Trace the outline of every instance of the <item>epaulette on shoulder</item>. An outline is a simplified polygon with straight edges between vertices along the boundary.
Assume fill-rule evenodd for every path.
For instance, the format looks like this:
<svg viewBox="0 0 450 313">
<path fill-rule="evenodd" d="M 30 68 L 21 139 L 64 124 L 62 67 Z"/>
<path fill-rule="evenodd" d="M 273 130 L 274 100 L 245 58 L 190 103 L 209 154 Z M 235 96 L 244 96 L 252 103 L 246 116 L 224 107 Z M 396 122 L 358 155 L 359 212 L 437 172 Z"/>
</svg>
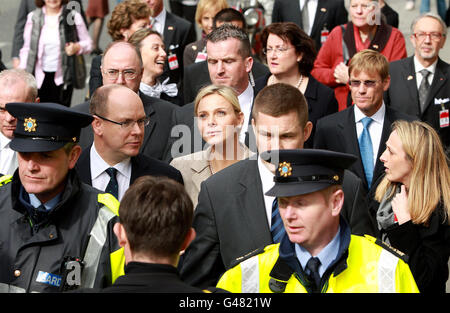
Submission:
<svg viewBox="0 0 450 313">
<path fill-rule="evenodd" d="M 261 248 L 256 249 L 244 255 L 237 258 L 230 263 L 230 268 L 231 268 L 248 259 L 254 256 L 262 253 L 265 251 L 265 247 L 261 247 Z"/>
<path fill-rule="evenodd" d="M 12 181 L 12 177 L 14 176 L 11 175 L 4 175 L 0 177 L 0 187 L 6 185 Z"/>
<path fill-rule="evenodd" d="M 409 256 L 401 251 L 391 246 L 387 243 L 383 241 L 378 238 L 374 238 L 374 237 L 368 235 L 364 235 L 364 237 L 368 239 L 384 249 L 390 252 L 397 257 L 402 260 L 406 263 L 408 263 L 409 259 Z"/>
</svg>

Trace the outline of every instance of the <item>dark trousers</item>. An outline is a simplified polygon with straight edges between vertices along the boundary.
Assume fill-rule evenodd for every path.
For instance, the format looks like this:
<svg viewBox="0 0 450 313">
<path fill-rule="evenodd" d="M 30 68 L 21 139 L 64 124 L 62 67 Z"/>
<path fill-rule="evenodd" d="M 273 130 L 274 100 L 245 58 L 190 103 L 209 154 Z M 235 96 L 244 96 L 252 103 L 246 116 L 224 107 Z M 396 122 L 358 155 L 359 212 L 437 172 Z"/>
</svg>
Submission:
<svg viewBox="0 0 450 313">
<path fill-rule="evenodd" d="M 40 99 L 40 102 L 49 102 L 58 103 L 68 107 L 70 107 L 73 90 L 73 86 L 71 85 L 64 86 L 64 84 L 57 86 L 54 81 L 55 76 L 55 72 L 45 72 L 45 77 L 43 83 L 41 87 L 38 91 L 38 95 Z"/>
</svg>

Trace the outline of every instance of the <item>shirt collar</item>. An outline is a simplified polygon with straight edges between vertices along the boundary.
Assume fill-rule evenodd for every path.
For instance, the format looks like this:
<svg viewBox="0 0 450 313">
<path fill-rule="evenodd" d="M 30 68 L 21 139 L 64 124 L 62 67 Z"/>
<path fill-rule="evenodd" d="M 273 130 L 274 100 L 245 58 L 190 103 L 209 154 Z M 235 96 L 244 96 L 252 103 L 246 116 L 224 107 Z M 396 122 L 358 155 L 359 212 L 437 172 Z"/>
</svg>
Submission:
<svg viewBox="0 0 450 313">
<path fill-rule="evenodd" d="M 93 180 L 95 179 L 111 166 L 103 160 L 103 159 L 98 153 L 95 148 L 95 145 L 93 144 L 90 151 L 91 165 L 92 163 L 91 170 L 91 179 Z M 126 159 L 112 166 L 117 169 L 120 174 L 124 175 L 128 180 L 131 176 L 131 158 L 126 158 Z"/>
<path fill-rule="evenodd" d="M 4 134 L 0 132 L 0 149 L 3 149 L 8 146 L 9 148 L 9 145 L 11 141 L 12 140 L 3 135 Z"/>
<path fill-rule="evenodd" d="M 244 104 L 249 104 L 251 105 L 254 94 L 253 88 L 249 82 L 248 83 L 247 87 L 238 97 L 238 98 L 240 105 Z M 242 111 L 242 108 L 241 109 Z"/>
<path fill-rule="evenodd" d="M 415 73 L 419 73 L 422 69 L 426 69 L 432 73 L 433 75 L 435 72 L 438 60 L 437 58 L 436 61 L 428 67 L 425 68 L 419 61 L 415 55 L 413 59 L 414 61 Z M 421 75 L 420 78 L 422 77 Z"/>
<path fill-rule="evenodd" d="M 162 25 L 164 25 L 166 18 L 166 11 L 164 7 L 163 8 L 160 13 L 160 14 L 153 18 L 157 21 Z"/>
<path fill-rule="evenodd" d="M 258 168 L 260 175 L 264 194 L 273 187 L 275 183 L 274 183 L 273 179 L 274 175 L 264 164 L 261 158 L 258 155 L 258 161 L 257 159 L 258 164 Z"/>
<path fill-rule="evenodd" d="M 373 119 L 374 123 L 375 122 L 382 125 L 384 121 L 384 119 L 386 108 L 384 101 L 383 102 L 381 106 L 377 112 L 370 117 Z M 366 117 L 366 115 L 355 105 L 354 104 L 355 123 L 357 123 L 361 121 L 362 119 Z"/>
<path fill-rule="evenodd" d="M 316 257 L 320 260 L 319 274 L 322 276 L 325 271 L 329 266 L 337 257 L 340 249 L 340 226 L 337 232 L 333 239 L 321 251 Z M 312 256 L 306 249 L 302 247 L 298 244 L 295 244 L 295 251 L 301 265 L 304 270 L 307 263 Z"/>
<path fill-rule="evenodd" d="M 61 193 L 60 193 L 50 200 L 43 204 L 46 210 L 49 211 L 55 207 L 60 201 L 61 197 Z M 33 194 L 29 194 L 30 204 L 35 208 L 37 208 L 42 204 L 40 200 Z"/>
</svg>

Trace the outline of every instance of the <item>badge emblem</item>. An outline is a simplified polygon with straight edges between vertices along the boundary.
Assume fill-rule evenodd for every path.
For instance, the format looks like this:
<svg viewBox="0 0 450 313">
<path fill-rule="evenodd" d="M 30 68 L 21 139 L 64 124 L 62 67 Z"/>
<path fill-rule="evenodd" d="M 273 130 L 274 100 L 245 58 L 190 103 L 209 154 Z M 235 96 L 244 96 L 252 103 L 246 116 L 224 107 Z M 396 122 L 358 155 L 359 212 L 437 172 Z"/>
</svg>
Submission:
<svg viewBox="0 0 450 313">
<path fill-rule="evenodd" d="M 290 163 L 286 162 L 283 162 L 279 164 L 279 166 L 278 170 L 280 174 L 280 176 L 287 177 L 292 175 L 292 168 Z"/>
<path fill-rule="evenodd" d="M 29 117 L 30 118 L 26 118 L 24 123 L 25 131 L 30 132 L 35 132 L 36 130 L 37 125 L 36 123 L 36 119 Z"/>
<path fill-rule="evenodd" d="M 339 182 L 339 176 L 338 175 L 334 175 L 333 178 L 333 180 L 337 182 L 338 180 Z"/>
</svg>

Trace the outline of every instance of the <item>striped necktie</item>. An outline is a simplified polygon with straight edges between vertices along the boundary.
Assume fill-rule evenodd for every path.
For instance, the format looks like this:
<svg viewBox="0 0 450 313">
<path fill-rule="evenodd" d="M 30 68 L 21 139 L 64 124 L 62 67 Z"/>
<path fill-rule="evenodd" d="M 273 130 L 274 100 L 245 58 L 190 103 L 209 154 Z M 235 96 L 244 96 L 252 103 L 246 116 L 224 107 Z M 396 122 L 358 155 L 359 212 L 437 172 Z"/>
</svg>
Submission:
<svg viewBox="0 0 450 313">
<path fill-rule="evenodd" d="M 272 205 L 271 227 L 271 231 L 272 237 L 274 243 L 279 243 L 285 232 L 284 226 L 280 215 L 279 213 L 278 202 L 277 198 L 275 198 Z"/>
</svg>

